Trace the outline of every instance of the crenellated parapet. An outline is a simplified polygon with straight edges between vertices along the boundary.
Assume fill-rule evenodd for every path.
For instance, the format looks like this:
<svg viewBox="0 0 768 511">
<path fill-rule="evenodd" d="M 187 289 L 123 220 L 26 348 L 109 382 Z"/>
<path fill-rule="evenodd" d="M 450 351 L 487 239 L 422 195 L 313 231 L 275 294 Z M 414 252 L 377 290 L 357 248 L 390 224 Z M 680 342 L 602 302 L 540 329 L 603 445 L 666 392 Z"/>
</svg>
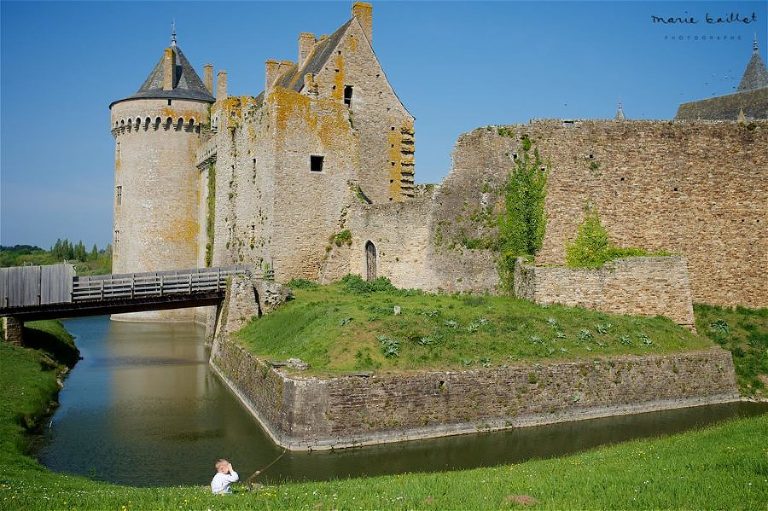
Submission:
<svg viewBox="0 0 768 511">
<path fill-rule="evenodd" d="M 165 117 L 158 116 L 154 117 L 129 117 L 124 119 L 114 120 L 111 132 L 115 136 L 133 133 L 165 130 L 184 131 L 190 133 L 195 133 L 200 134 L 203 127 L 199 117 L 195 116 L 174 118 L 169 116 Z"/>
</svg>

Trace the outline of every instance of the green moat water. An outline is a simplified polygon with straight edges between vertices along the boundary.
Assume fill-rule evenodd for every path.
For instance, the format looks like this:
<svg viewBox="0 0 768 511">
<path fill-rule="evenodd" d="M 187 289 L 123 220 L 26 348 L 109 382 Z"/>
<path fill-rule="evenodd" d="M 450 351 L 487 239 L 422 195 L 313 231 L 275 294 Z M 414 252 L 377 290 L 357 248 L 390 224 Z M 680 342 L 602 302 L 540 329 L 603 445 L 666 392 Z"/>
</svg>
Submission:
<svg viewBox="0 0 768 511">
<path fill-rule="evenodd" d="M 213 461 L 221 456 L 230 459 L 243 479 L 281 454 L 282 450 L 271 442 L 262 429 L 207 366 L 208 353 L 203 344 L 203 329 L 191 324 L 150 324 L 110 322 L 107 317 L 67 320 L 64 325 L 75 337 L 83 357 L 69 376 L 60 395 L 60 405 L 46 431 L 37 454 L 42 463 L 53 470 L 84 475 L 96 479 L 139 486 L 193 484 L 208 484 L 214 472 Z M 287 453 L 260 479 L 263 483 L 287 480 L 318 480 L 408 472 L 441 471 L 520 462 L 528 459 L 559 456 L 625 440 L 670 434 L 740 416 L 768 413 L 768 404 L 736 403 L 567 423 L 538 427 L 335 451 Z"/>
</svg>

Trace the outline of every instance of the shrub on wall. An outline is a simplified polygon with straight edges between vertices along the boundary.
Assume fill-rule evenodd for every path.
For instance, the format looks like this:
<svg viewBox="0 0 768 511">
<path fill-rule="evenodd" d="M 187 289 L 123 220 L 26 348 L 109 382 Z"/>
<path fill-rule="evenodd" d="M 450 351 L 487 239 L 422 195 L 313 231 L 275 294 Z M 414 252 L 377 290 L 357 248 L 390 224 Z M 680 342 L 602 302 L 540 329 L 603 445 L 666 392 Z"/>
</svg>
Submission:
<svg viewBox="0 0 768 511">
<path fill-rule="evenodd" d="M 649 254 L 645 249 L 629 247 L 620 247 L 610 243 L 607 230 L 601 223 L 598 212 L 588 208 L 583 222 L 578 228 L 576 240 L 566 246 L 566 263 L 568 267 L 577 268 L 599 268 L 609 261 L 623 257 L 657 255 L 670 255 L 665 252 L 660 252 Z"/>
<path fill-rule="evenodd" d="M 534 256 L 542 246 L 546 227 L 545 203 L 548 172 L 537 149 L 532 150 L 532 141 L 525 135 L 521 143 L 522 155 L 517 157 L 514 168 L 504 186 L 504 209 L 499 218 L 499 232 L 498 247 L 500 252 L 498 270 L 502 285 L 505 289 L 510 290 L 513 284 L 514 266 L 515 259 L 520 256 Z"/>
<path fill-rule="evenodd" d="M 213 163 L 209 163 L 207 181 L 207 200 L 206 231 L 206 244 L 205 263 L 206 267 L 211 267 L 213 256 L 214 224 L 215 224 L 215 180 L 216 178 L 215 167 Z"/>
</svg>

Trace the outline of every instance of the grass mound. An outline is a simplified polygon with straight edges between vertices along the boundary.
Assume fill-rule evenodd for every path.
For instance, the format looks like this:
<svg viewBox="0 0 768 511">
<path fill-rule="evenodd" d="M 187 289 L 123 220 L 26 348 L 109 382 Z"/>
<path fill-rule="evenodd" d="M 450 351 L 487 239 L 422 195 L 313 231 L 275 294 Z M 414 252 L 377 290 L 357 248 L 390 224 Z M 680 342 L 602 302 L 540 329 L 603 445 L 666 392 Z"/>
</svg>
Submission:
<svg viewBox="0 0 768 511">
<path fill-rule="evenodd" d="M 768 309 L 728 308 L 706 305 L 694 305 L 697 331 L 732 352 L 736 373 L 742 393 L 752 396 L 768 397 Z"/>
<path fill-rule="evenodd" d="M 520 361 L 584 358 L 610 355 L 660 353 L 713 347 L 712 340 L 694 335 L 665 318 L 648 318 L 613 315 L 591 310 L 561 306 L 541 306 L 507 296 L 435 295 L 396 289 L 384 278 L 368 283 L 357 277 L 347 277 L 340 282 L 329 286 L 303 285 L 294 289 L 295 299 L 272 313 L 250 323 L 238 335 L 239 339 L 257 355 L 270 359 L 299 358 L 310 364 L 310 372 L 334 374 L 366 370 L 454 369 L 503 366 Z"/>
</svg>

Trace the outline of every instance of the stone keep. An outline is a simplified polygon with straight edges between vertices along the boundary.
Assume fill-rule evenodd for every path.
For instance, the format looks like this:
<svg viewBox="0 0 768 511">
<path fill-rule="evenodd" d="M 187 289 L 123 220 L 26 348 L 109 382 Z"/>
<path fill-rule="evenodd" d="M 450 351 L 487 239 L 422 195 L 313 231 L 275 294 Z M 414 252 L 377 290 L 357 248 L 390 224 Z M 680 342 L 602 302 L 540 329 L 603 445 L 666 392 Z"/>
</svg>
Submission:
<svg viewBox="0 0 768 511">
<path fill-rule="evenodd" d="M 408 202 L 414 195 L 414 149 L 413 118 L 396 96 L 372 48 L 372 9 L 368 3 L 354 3 L 350 19 L 329 36 L 302 33 L 298 36 L 297 61 L 266 60 L 264 91 L 256 96 L 218 96 L 212 108 L 210 137 L 198 152 L 197 165 L 201 173 L 200 185 L 206 206 L 205 222 L 208 226 L 197 250 L 206 254 L 206 265 L 249 264 L 256 267 L 273 266 L 276 280 L 284 282 L 296 277 L 317 279 L 325 256 L 329 238 L 348 228 L 348 212 L 352 204 L 363 201 L 375 204 Z"/>
<path fill-rule="evenodd" d="M 209 88 L 204 85 L 176 43 L 174 34 L 172 43 L 136 94 L 110 104 L 112 133 L 115 138 L 115 169 L 113 259 L 113 274 L 192 268 L 198 266 L 197 247 L 198 229 L 198 173 L 195 167 L 195 155 L 200 144 L 202 127 L 209 122 L 209 106 L 215 101 Z M 195 309 L 170 310 L 115 315 L 116 320 L 192 320 Z"/>
<path fill-rule="evenodd" d="M 414 197 L 414 119 L 397 97 L 373 50 L 373 20 L 371 4 L 356 2 L 352 6 L 350 19 L 330 35 L 299 34 L 296 62 L 266 60 L 264 90 L 255 96 L 227 96 L 225 72 L 219 70 L 215 99 L 213 95 L 213 68 L 206 64 L 202 82 L 174 41 L 136 94 L 111 105 L 112 129 L 116 140 L 114 238 L 114 274 L 247 263 L 256 268 L 271 265 L 279 282 L 296 277 L 317 278 L 324 258 L 329 237 L 347 228 L 347 212 L 353 203 L 362 201 L 375 204 L 404 202 Z M 202 315 L 189 310 L 120 315 L 118 319 L 202 320 Z"/>
</svg>

